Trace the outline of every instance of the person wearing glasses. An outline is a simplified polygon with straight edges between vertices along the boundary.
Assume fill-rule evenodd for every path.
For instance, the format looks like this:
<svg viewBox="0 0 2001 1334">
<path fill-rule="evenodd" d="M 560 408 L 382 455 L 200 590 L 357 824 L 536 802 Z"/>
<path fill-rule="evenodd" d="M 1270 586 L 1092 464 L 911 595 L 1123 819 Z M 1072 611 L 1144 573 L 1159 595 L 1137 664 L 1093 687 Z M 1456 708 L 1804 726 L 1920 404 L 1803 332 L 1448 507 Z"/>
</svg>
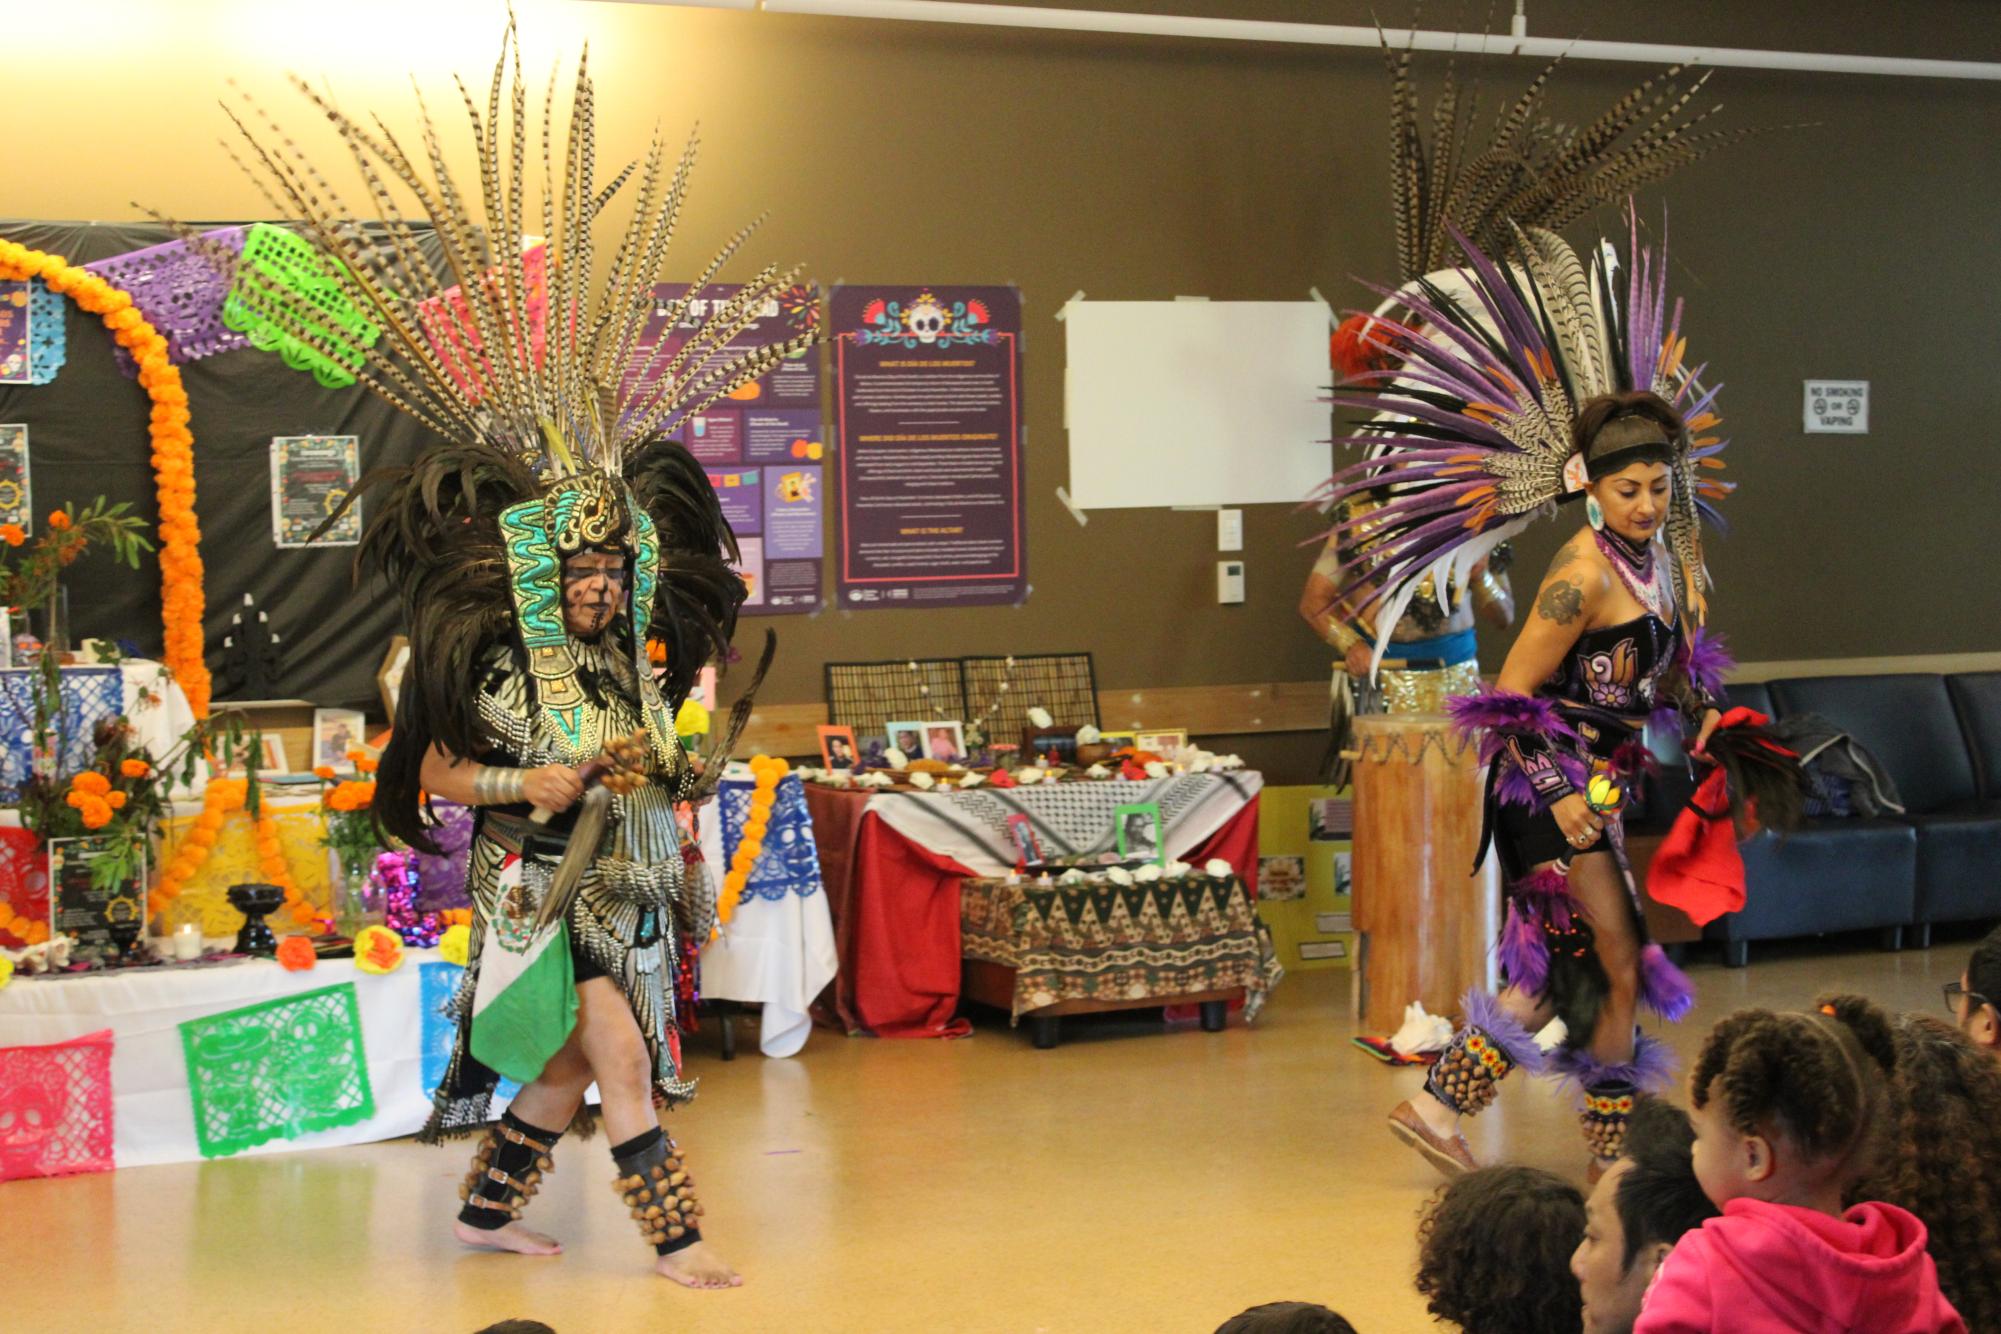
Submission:
<svg viewBox="0 0 2001 1334">
<path fill-rule="evenodd" d="M 1959 981 L 1944 986 L 1946 1003 L 1961 1031 L 1971 1040 L 1997 1059 L 2001 1059 L 2001 928 L 1996 928 L 1975 948 Z"/>
</svg>

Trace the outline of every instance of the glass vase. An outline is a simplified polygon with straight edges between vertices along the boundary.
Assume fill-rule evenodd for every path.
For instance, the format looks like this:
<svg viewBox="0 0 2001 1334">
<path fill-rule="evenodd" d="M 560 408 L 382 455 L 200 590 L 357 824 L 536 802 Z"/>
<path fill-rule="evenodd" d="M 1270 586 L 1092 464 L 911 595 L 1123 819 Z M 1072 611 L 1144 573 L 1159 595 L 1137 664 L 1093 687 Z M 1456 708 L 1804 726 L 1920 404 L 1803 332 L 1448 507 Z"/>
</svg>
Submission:
<svg viewBox="0 0 2001 1334">
<path fill-rule="evenodd" d="M 358 873 L 348 866 L 338 852 L 330 848 L 327 853 L 330 891 L 330 911 L 336 933 L 351 940 L 370 922 L 367 901 L 367 880 L 365 874 Z"/>
</svg>

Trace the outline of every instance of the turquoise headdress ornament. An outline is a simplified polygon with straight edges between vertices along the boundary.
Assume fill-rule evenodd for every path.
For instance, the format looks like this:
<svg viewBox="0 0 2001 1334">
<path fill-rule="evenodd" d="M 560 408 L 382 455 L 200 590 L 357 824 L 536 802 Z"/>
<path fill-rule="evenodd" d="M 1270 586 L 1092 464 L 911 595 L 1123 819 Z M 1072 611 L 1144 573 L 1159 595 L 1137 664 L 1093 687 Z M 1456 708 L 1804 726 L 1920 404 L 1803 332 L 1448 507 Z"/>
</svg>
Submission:
<svg viewBox="0 0 2001 1334">
<path fill-rule="evenodd" d="M 671 758 L 679 745 L 646 661 L 646 646 L 658 577 L 660 546 L 656 525 L 623 482 L 600 472 L 587 472 L 557 481 L 543 496 L 506 507 L 498 516 L 517 621 L 538 703 L 579 763 L 597 756 L 604 747 L 601 713 L 590 705 L 577 677 L 577 666 L 563 612 L 562 567 L 564 559 L 590 548 L 623 548 L 632 562 L 633 574 L 627 611 L 632 631 L 631 649 L 651 739 L 662 760 Z"/>
</svg>

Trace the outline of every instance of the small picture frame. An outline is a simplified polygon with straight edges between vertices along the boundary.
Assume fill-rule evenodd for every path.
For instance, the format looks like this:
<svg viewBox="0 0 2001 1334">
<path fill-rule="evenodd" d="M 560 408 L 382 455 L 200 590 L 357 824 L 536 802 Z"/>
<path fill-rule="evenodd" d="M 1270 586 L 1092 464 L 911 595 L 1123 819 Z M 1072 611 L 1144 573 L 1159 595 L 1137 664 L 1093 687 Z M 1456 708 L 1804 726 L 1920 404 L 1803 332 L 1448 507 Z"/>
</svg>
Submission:
<svg viewBox="0 0 2001 1334">
<path fill-rule="evenodd" d="M 1134 734 L 1133 744 L 1137 750 L 1157 755 L 1165 759 L 1173 759 L 1188 745 L 1188 732 L 1184 729 L 1166 729 L 1164 730 L 1140 731 Z"/>
<path fill-rule="evenodd" d="M 376 677 L 386 717 L 393 723 L 396 718 L 401 689 L 410 661 L 409 638 L 400 634 L 393 637 Z"/>
<path fill-rule="evenodd" d="M 353 774 L 356 766 L 349 756 L 349 751 L 361 747 L 366 739 L 364 715 L 359 710 L 343 709 L 315 709 L 313 719 L 313 767 L 327 767 L 338 773 Z"/>
<path fill-rule="evenodd" d="M 1164 865 L 1166 860 L 1160 809 L 1157 803 L 1122 804 L 1115 809 L 1116 852 L 1122 861 L 1151 862 Z"/>
<path fill-rule="evenodd" d="M 1042 728 L 1030 727 L 1024 731 L 1022 750 L 1024 756 L 1044 756 L 1061 764 L 1074 764 L 1077 760 L 1077 729 L 1073 727 L 1058 727 Z"/>
<path fill-rule="evenodd" d="M 274 732 L 261 732 L 259 736 L 259 768 L 263 773 L 282 774 L 291 772 L 288 756 L 283 737 Z"/>
<path fill-rule="evenodd" d="M 857 760 L 858 754 L 856 740 L 852 728 L 844 726 L 819 725 L 816 729 L 823 766 L 830 770 L 852 770 Z"/>
<path fill-rule="evenodd" d="M 1023 868 L 1042 864 L 1044 858 L 1029 815 L 1018 812 L 1008 816 L 1006 822 L 1009 839 L 1016 852 L 1016 868 Z"/>
<path fill-rule="evenodd" d="M 920 721 L 891 721 L 884 723 L 888 747 L 902 752 L 907 761 L 925 757 L 924 744 L 926 724 Z"/>
<path fill-rule="evenodd" d="M 1136 733 L 1129 730 L 1117 730 L 1115 731 L 1102 731 L 1100 735 L 1101 744 L 1115 752 L 1121 749 L 1135 746 Z"/>
<path fill-rule="evenodd" d="M 924 758 L 951 764 L 962 764 L 967 757 L 962 721 L 932 721 L 924 724 L 923 741 Z"/>
</svg>

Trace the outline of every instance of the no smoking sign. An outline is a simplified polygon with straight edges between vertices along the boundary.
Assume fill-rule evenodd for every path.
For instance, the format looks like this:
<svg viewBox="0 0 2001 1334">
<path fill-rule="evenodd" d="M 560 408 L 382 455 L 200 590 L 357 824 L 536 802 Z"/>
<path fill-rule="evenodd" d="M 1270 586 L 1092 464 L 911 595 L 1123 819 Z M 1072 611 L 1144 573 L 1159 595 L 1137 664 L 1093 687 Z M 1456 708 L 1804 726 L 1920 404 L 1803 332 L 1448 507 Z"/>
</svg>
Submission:
<svg viewBox="0 0 2001 1334">
<path fill-rule="evenodd" d="M 1868 409 L 1869 381 L 1806 380 L 1804 384 L 1804 429 L 1806 433 L 1833 433 L 1866 434 L 1868 430 Z"/>
</svg>

